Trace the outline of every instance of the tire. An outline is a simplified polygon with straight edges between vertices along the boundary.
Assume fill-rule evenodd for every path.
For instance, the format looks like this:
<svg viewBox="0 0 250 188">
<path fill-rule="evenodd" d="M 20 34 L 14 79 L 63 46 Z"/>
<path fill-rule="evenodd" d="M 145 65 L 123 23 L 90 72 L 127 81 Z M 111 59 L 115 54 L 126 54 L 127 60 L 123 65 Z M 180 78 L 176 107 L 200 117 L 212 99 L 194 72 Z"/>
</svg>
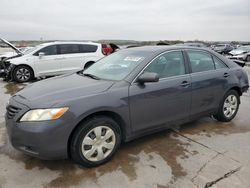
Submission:
<svg viewBox="0 0 250 188">
<path fill-rule="evenodd" d="M 98 166 L 105 163 L 109 161 L 115 153 L 119 147 L 121 142 L 121 130 L 119 126 L 116 121 L 111 118 L 104 116 L 96 116 L 89 119 L 80 124 L 73 133 L 70 144 L 69 149 L 71 159 L 78 164 L 85 167 L 93 167 Z"/>
<path fill-rule="evenodd" d="M 13 73 L 13 77 L 15 81 L 21 83 L 30 81 L 34 78 L 34 74 L 32 69 L 30 67 L 23 65 L 19 65 L 21 66 L 17 66 L 14 70 Z"/>
<path fill-rule="evenodd" d="M 218 120 L 219 121 L 224 122 L 228 122 L 232 120 L 236 115 L 238 111 L 240 102 L 240 98 L 238 92 L 234 90 L 231 90 L 227 92 L 223 98 L 223 99 L 219 107 L 218 112 L 218 113 L 214 115 L 214 118 Z"/>
</svg>

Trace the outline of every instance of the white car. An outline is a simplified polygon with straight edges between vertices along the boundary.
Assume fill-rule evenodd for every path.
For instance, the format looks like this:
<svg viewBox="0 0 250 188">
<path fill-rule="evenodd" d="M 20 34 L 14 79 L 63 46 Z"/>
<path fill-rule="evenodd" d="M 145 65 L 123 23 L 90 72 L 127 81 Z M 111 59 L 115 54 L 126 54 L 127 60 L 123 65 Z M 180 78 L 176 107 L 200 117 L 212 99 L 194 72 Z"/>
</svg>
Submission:
<svg viewBox="0 0 250 188">
<path fill-rule="evenodd" d="M 106 55 L 106 45 L 97 43 L 89 42 L 52 42 L 48 43 L 41 44 L 29 50 L 22 52 L 17 49 L 14 50 L 18 51 L 18 55 L 13 57 L 7 58 L 2 61 L 2 70 L 0 70 L 0 74 L 2 71 L 2 77 L 20 82 L 26 82 L 31 80 L 34 78 L 50 76 L 60 75 L 81 70 L 88 67 Z"/>
<path fill-rule="evenodd" d="M 241 60 L 243 61 L 250 62 L 250 45 L 244 45 L 246 46 L 241 46 L 236 49 L 233 50 L 229 52 L 228 58 L 231 59 Z"/>
</svg>

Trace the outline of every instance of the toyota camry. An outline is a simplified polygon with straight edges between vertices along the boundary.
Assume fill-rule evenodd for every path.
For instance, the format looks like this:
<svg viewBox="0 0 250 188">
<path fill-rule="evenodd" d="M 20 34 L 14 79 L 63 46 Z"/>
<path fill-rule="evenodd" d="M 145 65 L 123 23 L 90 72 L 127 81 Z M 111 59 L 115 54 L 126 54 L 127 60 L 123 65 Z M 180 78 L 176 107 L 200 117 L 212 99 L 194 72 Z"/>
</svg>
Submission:
<svg viewBox="0 0 250 188">
<path fill-rule="evenodd" d="M 248 90 L 249 84 L 247 75 L 241 67 L 217 53 L 204 48 L 169 46 L 149 46 L 126 49 L 117 52 L 100 60 L 88 68 L 78 72 L 41 81 L 28 86 L 13 96 L 8 102 L 6 116 L 6 125 L 11 143 L 17 149 L 27 154 L 43 159 L 60 159 L 69 158 L 81 165 L 90 167 L 102 164 L 110 160 L 117 150 L 121 143 L 165 129 L 177 124 L 182 124 L 206 116 L 212 116 L 219 121 L 226 122 L 230 121 L 236 116 L 240 103 L 240 95 Z"/>
</svg>

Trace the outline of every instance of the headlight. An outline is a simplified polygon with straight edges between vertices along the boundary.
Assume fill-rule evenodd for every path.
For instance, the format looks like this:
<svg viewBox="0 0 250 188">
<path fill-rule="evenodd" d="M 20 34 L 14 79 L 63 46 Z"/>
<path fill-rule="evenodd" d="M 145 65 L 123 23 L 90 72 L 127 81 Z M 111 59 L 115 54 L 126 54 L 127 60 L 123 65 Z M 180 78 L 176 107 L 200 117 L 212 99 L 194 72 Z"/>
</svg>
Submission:
<svg viewBox="0 0 250 188">
<path fill-rule="evenodd" d="M 66 107 L 62 107 L 64 108 L 59 108 L 43 109 L 39 109 L 31 110 L 25 113 L 22 117 L 20 121 L 22 122 L 25 121 L 37 121 L 54 120 L 59 118 L 70 108 Z"/>
</svg>

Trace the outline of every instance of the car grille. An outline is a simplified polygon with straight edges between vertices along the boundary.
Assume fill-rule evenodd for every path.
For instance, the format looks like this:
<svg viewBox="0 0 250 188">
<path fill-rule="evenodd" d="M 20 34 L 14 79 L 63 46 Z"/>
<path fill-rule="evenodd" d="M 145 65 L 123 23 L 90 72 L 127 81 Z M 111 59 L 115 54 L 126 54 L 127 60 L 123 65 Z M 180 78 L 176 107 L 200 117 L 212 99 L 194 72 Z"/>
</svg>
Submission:
<svg viewBox="0 0 250 188">
<path fill-rule="evenodd" d="M 9 119 L 13 119 L 15 116 L 21 109 L 17 107 L 10 105 L 6 108 L 7 110 L 7 118 Z"/>
</svg>

